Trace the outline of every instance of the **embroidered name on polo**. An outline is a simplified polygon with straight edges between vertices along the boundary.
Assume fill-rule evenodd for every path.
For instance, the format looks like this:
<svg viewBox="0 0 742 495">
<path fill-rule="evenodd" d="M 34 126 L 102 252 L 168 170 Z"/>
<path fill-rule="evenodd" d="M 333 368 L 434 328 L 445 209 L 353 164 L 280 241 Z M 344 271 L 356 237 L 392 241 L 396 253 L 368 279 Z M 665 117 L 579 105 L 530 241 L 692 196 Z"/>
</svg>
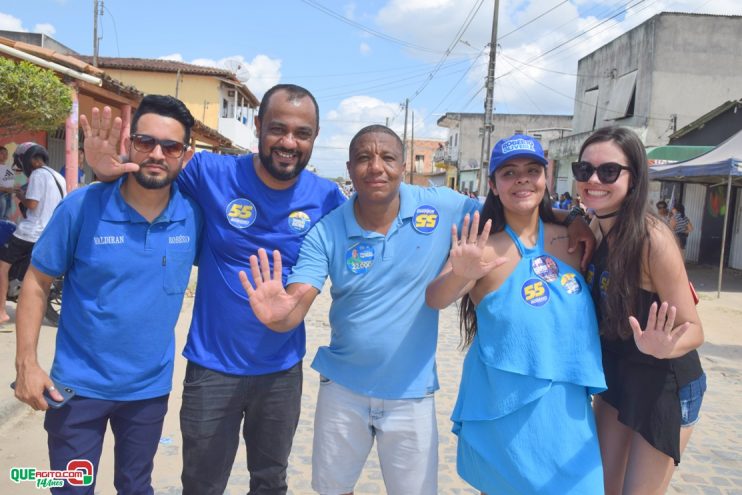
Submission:
<svg viewBox="0 0 742 495">
<path fill-rule="evenodd" d="M 190 243 L 190 236 L 184 235 L 179 235 L 177 236 L 172 236 L 168 238 L 169 245 L 170 244 L 186 244 Z"/>
<path fill-rule="evenodd" d="M 95 245 L 121 244 L 125 242 L 125 235 L 118 235 L 116 236 L 95 236 L 94 241 Z"/>
</svg>

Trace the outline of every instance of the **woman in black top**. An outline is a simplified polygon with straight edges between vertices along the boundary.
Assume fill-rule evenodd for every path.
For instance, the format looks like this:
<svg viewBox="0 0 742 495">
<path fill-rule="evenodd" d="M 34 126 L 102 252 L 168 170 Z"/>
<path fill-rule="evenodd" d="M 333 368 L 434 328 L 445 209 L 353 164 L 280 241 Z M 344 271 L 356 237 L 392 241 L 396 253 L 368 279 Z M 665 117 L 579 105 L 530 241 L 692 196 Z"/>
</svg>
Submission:
<svg viewBox="0 0 742 495">
<path fill-rule="evenodd" d="M 673 472 L 690 437 L 705 387 L 705 379 L 696 350 L 703 342 L 703 331 L 689 287 L 688 278 L 679 249 L 670 228 L 647 210 L 648 180 L 647 161 L 644 147 L 636 134 L 626 128 L 608 127 L 597 131 L 586 140 L 573 167 L 577 188 L 585 205 L 594 210 L 604 237 L 594 256 L 585 279 L 591 286 L 600 325 L 604 368 L 608 389 L 595 399 L 594 406 L 603 461 L 606 494 L 665 494 Z"/>
</svg>

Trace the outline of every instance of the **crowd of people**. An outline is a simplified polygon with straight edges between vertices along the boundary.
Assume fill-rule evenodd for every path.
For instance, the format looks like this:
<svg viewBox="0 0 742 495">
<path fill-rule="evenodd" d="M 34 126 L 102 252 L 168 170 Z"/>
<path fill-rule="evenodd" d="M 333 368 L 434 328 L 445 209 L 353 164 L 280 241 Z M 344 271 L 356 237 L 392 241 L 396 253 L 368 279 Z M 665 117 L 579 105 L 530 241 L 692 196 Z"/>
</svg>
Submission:
<svg viewBox="0 0 742 495">
<path fill-rule="evenodd" d="M 286 494 L 288 459 L 299 420 L 306 336 L 304 317 L 329 277 L 331 340 L 319 349 L 312 364 L 319 380 L 312 460 L 312 487 L 323 495 L 352 493 L 374 441 L 389 494 L 437 494 L 438 444 L 435 409 L 438 310 L 461 299 L 462 344 L 468 349 L 452 421 L 458 440 L 457 469 L 462 478 L 483 493 L 664 493 L 698 418 L 706 381 L 696 351 L 704 339 L 673 230 L 683 229 L 682 215 L 670 226 L 647 210 L 647 159 L 638 136 L 617 126 L 597 131 L 585 141 L 573 169 L 579 195 L 562 194 L 556 210 L 546 184 L 547 161 L 538 140 L 518 134 L 497 142 L 489 160 L 489 190 L 485 203 L 445 188 L 425 188 L 404 184 L 403 144 L 394 130 L 378 124 L 363 128 L 350 140 L 347 170 L 355 191 L 348 200 L 336 184 L 306 171 L 319 129 L 319 106 L 309 90 L 283 83 L 265 93 L 255 120 L 259 143 L 257 153 L 239 156 L 197 152 L 189 144 L 193 117 L 180 100 L 151 94 L 143 99 L 125 134 L 108 107 L 81 117 L 87 159 L 100 182 L 71 192 L 58 206 L 37 239 L 17 312 L 16 398 L 45 413 L 51 470 L 63 470 L 72 459 L 87 459 L 97 468 L 108 423 L 116 440 L 114 485 L 119 493 L 152 494 L 151 473 L 171 389 L 175 355 L 174 328 L 194 262 L 199 266 L 193 315 L 183 356 L 187 359 L 180 414 L 183 494 L 220 495 L 225 492 L 241 434 L 246 445 L 251 494 Z M 49 372 L 38 365 L 36 349 L 48 284 L 59 275 L 66 276 L 54 364 Z M 598 248 L 585 218 L 589 210 L 601 234 Z M 93 493 L 94 483 L 85 488 L 65 486 L 54 493 Z M 117 154 L 122 133 L 127 156 Z M 7 245 L 0 250 L 0 261 L 13 250 Z M 628 269 L 624 259 L 642 260 Z"/>
</svg>

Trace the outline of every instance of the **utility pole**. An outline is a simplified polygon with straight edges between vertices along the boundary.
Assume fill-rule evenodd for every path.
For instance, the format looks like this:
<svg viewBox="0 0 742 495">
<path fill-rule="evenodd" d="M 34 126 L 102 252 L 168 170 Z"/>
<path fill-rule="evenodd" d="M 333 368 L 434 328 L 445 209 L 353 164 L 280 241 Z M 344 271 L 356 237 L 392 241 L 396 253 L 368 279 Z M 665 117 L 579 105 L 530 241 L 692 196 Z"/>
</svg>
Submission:
<svg viewBox="0 0 742 495">
<path fill-rule="evenodd" d="M 103 14 L 103 10 L 104 6 L 103 4 L 104 0 L 93 0 L 94 8 L 94 15 L 93 38 L 93 66 L 97 67 L 98 63 L 99 43 L 100 39 L 98 36 L 98 17 Z M 98 7 L 100 2 L 100 8 Z"/>
<path fill-rule="evenodd" d="M 403 157 L 406 157 L 407 145 L 406 139 L 407 135 L 408 110 L 409 98 L 407 98 L 404 103 L 405 115 L 403 135 Z"/>
<path fill-rule="evenodd" d="M 411 166 L 410 171 L 411 169 L 410 176 L 410 184 L 414 184 L 415 163 L 414 156 L 414 124 L 415 120 L 414 117 L 415 115 L 413 110 L 412 115 L 411 135 L 410 150 L 410 160 Z"/>
<path fill-rule="evenodd" d="M 489 161 L 488 157 L 491 147 L 491 135 L 493 128 L 492 120 L 493 102 L 495 68 L 497 44 L 497 31 L 499 4 L 499 0 L 495 0 L 491 37 L 487 79 L 486 80 L 486 94 L 484 107 L 483 132 L 482 140 L 481 161 L 479 192 L 480 195 L 485 195 L 487 191 L 489 172 L 488 174 Z"/>
</svg>

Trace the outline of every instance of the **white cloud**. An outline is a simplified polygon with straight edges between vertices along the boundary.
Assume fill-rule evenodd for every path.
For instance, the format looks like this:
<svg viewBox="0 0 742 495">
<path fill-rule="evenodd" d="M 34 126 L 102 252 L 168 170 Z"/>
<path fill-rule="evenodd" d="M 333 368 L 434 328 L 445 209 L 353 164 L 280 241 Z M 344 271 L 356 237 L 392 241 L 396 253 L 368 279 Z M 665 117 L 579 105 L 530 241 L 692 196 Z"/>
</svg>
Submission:
<svg viewBox="0 0 742 495">
<path fill-rule="evenodd" d="M 368 55 L 371 51 L 371 46 L 364 42 L 361 42 L 359 49 L 360 53 L 364 55 Z"/>
<path fill-rule="evenodd" d="M 21 20 L 11 15 L 0 12 L 0 30 L 15 31 L 27 32 L 27 29 L 23 28 Z"/>
<path fill-rule="evenodd" d="M 217 60 L 202 58 L 195 59 L 188 63 L 199 65 L 227 69 L 235 72 L 238 76 L 259 99 L 266 91 L 279 82 L 281 78 L 281 69 L 282 61 L 279 59 L 273 59 L 265 55 L 257 55 L 250 61 L 246 61 L 242 55 L 236 55 L 227 57 Z"/>
<path fill-rule="evenodd" d="M 317 166 L 321 175 L 329 177 L 343 176 L 345 172 L 345 164 L 348 159 L 348 147 L 351 139 L 361 128 L 374 124 L 385 124 L 389 118 L 391 128 L 402 138 L 404 131 L 404 111 L 397 102 L 388 102 L 375 97 L 363 95 L 350 97 L 342 100 L 336 107 L 324 113 L 320 124 L 321 130 L 313 153 L 312 164 Z M 412 112 L 416 113 L 415 130 L 415 138 L 445 139 L 446 130 L 437 126 L 433 116 L 422 122 L 420 117 L 428 112 L 423 109 L 414 108 L 410 106 L 408 117 L 408 138 L 412 133 Z"/>
<path fill-rule="evenodd" d="M 602 22 L 623 8 L 624 0 L 576 0 L 560 5 L 546 15 L 530 23 L 550 7 L 539 1 L 501 0 L 498 27 L 498 42 L 500 50 L 496 66 L 495 104 L 498 111 L 513 113 L 572 113 L 574 105 L 575 75 L 579 59 L 662 11 L 736 15 L 742 14 L 742 4 L 737 0 L 716 0 L 704 3 L 697 0 L 659 0 L 639 4 L 613 19 Z M 451 44 L 474 3 L 454 0 L 388 0 L 375 17 L 379 30 L 413 44 L 442 51 Z M 470 44 L 470 48 L 458 42 L 449 58 L 449 62 L 466 57 L 471 60 L 490 41 L 493 4 L 485 2 L 461 39 Z M 466 84 L 455 90 L 439 111 L 482 111 L 467 105 L 485 80 L 488 59 L 486 50 L 465 78 Z M 409 56 L 428 62 L 440 60 L 441 56 L 408 49 Z M 483 101 L 483 91 L 476 96 L 476 101 Z M 570 39 L 588 30 L 588 34 Z"/>
<path fill-rule="evenodd" d="M 163 56 L 157 58 L 163 60 L 168 60 L 172 61 L 183 62 L 183 58 L 182 54 L 178 53 L 175 53 L 167 55 Z"/>
<path fill-rule="evenodd" d="M 350 3 L 346 5 L 345 5 L 343 9 L 344 13 L 344 16 L 349 19 L 354 19 L 355 14 L 356 6 L 354 3 Z"/>
<path fill-rule="evenodd" d="M 48 23 L 39 23 L 34 26 L 33 32 L 38 33 L 44 34 L 48 36 L 52 36 L 56 33 L 56 29 L 52 24 Z"/>
<path fill-rule="evenodd" d="M 29 32 L 29 29 L 25 28 L 21 20 L 12 15 L 0 12 L 0 30 L 14 31 L 19 32 Z M 31 32 L 43 34 L 49 36 L 56 34 L 56 28 L 50 23 L 37 23 Z"/>
</svg>

